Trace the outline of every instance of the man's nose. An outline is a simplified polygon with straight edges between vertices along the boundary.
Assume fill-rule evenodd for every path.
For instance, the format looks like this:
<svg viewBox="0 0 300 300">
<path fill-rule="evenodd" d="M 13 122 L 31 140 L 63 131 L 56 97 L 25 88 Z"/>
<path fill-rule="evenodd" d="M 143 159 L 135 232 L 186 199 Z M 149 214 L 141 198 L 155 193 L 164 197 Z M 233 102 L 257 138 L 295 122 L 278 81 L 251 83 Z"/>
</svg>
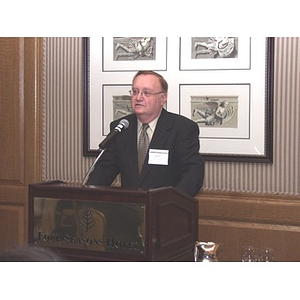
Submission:
<svg viewBox="0 0 300 300">
<path fill-rule="evenodd" d="M 136 96 L 137 101 L 138 100 L 142 97 L 144 97 L 144 95 L 143 91 L 138 91 L 138 92 Z"/>
</svg>

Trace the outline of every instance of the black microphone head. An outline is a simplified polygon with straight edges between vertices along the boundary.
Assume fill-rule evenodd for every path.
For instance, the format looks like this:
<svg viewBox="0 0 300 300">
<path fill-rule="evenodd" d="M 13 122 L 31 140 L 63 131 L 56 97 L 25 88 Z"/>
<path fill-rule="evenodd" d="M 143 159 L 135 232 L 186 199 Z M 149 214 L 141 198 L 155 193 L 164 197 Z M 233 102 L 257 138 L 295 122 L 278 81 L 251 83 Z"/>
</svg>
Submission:
<svg viewBox="0 0 300 300">
<path fill-rule="evenodd" d="M 123 129 L 127 129 L 129 126 L 129 121 L 127 119 L 123 119 L 118 123 L 120 124 L 125 128 Z"/>
</svg>

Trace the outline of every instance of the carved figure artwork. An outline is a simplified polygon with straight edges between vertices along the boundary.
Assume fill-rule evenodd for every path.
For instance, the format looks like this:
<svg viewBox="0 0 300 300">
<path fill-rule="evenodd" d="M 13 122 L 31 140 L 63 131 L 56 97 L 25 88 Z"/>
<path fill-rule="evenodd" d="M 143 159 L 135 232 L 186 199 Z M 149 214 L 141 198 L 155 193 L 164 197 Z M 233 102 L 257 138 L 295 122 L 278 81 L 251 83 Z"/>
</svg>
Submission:
<svg viewBox="0 0 300 300">
<path fill-rule="evenodd" d="M 217 97 L 219 98 L 201 97 L 192 97 L 191 106 L 191 116 L 193 120 L 200 125 L 214 127 L 218 126 L 236 128 L 237 126 L 238 98 L 234 97 Z"/>
<path fill-rule="evenodd" d="M 121 60 L 155 60 L 155 37 L 124 37 L 122 38 L 114 38 L 114 61 Z"/>
<path fill-rule="evenodd" d="M 233 54 L 236 49 L 235 40 L 235 38 L 231 37 L 210 37 L 207 41 L 195 42 L 194 43 L 195 56 L 196 60 L 199 56 L 208 54 L 211 58 L 227 58 L 232 57 Z"/>
</svg>

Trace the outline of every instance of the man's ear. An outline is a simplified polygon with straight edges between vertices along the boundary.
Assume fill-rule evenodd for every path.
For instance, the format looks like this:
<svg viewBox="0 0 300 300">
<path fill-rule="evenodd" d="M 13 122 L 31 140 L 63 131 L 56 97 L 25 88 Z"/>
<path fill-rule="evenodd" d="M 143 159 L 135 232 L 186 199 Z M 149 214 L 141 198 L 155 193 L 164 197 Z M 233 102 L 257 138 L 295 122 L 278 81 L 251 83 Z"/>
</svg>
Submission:
<svg viewBox="0 0 300 300">
<path fill-rule="evenodd" d="M 167 101 L 167 97 L 168 97 L 167 93 L 163 93 L 160 95 L 161 99 L 162 107 Z"/>
</svg>

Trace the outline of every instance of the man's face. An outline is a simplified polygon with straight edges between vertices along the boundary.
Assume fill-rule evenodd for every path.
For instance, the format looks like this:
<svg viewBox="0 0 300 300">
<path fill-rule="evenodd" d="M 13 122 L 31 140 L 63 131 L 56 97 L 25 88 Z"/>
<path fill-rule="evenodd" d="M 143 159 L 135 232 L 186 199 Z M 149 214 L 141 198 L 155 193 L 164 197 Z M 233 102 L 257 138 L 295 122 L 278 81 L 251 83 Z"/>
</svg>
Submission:
<svg viewBox="0 0 300 300">
<path fill-rule="evenodd" d="M 133 93 L 131 97 L 131 102 L 132 108 L 134 112 L 142 123 L 148 123 L 157 117 L 160 113 L 162 108 L 167 100 L 167 94 L 163 92 L 158 78 L 156 76 L 149 74 L 140 75 L 135 79 L 133 83 L 132 88 Z"/>
</svg>

